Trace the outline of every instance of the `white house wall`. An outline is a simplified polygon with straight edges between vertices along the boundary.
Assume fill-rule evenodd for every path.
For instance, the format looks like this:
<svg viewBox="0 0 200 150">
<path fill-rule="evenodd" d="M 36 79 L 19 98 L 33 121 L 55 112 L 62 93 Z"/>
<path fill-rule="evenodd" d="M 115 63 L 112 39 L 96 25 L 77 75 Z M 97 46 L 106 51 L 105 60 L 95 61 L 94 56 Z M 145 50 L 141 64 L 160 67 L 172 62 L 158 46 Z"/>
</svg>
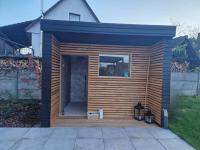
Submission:
<svg viewBox="0 0 200 150">
<path fill-rule="evenodd" d="M 48 13 L 46 14 L 44 18 L 46 19 L 59 20 L 69 20 L 69 13 L 73 13 L 80 14 L 81 16 L 80 20 L 82 21 L 89 22 L 96 22 L 95 18 L 94 18 L 89 10 L 85 4 L 82 0 L 65 0 L 58 5 L 58 6 Z"/>
<path fill-rule="evenodd" d="M 56 20 L 62 20 L 66 21 L 69 20 L 69 13 L 73 13 L 80 14 L 80 20 L 86 22 L 96 22 L 96 21 L 94 17 L 86 5 L 82 0 L 63 0 L 63 1 L 44 16 L 45 19 Z M 40 57 L 42 57 L 42 53 L 40 49 L 40 37 L 40 25 L 39 21 L 26 31 L 32 34 L 32 46 L 34 50 L 34 55 Z"/>
<path fill-rule="evenodd" d="M 42 57 L 42 51 L 40 49 L 41 38 L 40 33 L 32 33 L 32 47 L 34 51 L 34 56 Z"/>
</svg>

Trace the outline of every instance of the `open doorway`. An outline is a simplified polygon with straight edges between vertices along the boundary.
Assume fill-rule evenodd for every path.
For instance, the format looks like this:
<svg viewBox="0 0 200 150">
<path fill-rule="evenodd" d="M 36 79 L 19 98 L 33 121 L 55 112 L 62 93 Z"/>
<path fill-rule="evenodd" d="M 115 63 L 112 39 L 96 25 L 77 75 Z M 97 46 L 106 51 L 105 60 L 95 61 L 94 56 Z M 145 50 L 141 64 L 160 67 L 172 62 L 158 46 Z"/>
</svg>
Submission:
<svg viewBox="0 0 200 150">
<path fill-rule="evenodd" d="M 88 87 L 88 57 L 86 56 L 74 56 L 68 55 L 66 56 L 62 56 L 61 61 L 61 89 L 60 110 L 60 114 L 64 116 L 73 117 L 86 117 L 87 115 L 87 99 Z"/>
</svg>

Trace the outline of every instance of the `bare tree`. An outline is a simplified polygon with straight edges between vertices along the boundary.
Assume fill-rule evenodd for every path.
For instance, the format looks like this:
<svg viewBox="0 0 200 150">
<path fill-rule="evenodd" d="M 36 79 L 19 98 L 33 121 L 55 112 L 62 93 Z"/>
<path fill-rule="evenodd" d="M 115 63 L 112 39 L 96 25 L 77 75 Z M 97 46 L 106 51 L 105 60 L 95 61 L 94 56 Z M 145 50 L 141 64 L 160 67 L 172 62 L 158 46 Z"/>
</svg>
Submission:
<svg viewBox="0 0 200 150">
<path fill-rule="evenodd" d="M 195 38 L 196 39 L 198 35 L 199 32 L 200 34 L 200 25 L 188 25 L 184 23 L 181 23 L 177 21 L 175 21 L 171 19 L 172 24 L 175 25 L 176 25 L 177 29 L 176 30 L 176 37 L 188 35 L 188 37 L 193 38 Z"/>
</svg>

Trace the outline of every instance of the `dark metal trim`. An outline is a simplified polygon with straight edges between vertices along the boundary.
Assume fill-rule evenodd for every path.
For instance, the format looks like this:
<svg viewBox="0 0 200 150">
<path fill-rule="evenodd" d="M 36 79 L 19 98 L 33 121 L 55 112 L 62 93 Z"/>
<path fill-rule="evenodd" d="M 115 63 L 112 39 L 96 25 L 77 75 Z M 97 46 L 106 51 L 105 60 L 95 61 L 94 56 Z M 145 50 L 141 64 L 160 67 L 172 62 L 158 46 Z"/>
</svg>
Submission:
<svg viewBox="0 0 200 150">
<path fill-rule="evenodd" d="M 42 72 L 42 100 L 41 117 L 41 126 L 44 127 L 50 127 L 50 121 L 51 103 L 51 69 L 52 69 L 51 65 L 52 45 L 52 35 L 49 33 L 44 32 L 43 35 L 43 48 L 42 53 L 43 57 L 42 60 L 42 67 L 43 65 Z"/>
<path fill-rule="evenodd" d="M 101 23 L 81 22 L 62 21 L 56 20 L 41 20 L 41 30 L 45 31 L 54 32 L 63 32 L 68 33 L 66 32 L 75 33 L 91 33 L 95 34 L 114 35 L 124 35 L 129 36 L 127 35 L 138 36 L 150 36 L 165 37 L 169 37 L 171 38 L 175 36 L 176 27 L 175 26 L 171 26 L 151 25 L 143 25 L 125 24 L 121 24 L 105 23 Z"/>
<path fill-rule="evenodd" d="M 171 66 L 172 50 L 171 51 L 172 47 L 172 40 L 170 39 L 168 40 L 164 40 L 164 44 L 163 57 L 163 73 L 162 90 L 162 107 L 161 112 L 162 110 L 161 116 L 162 114 L 161 119 L 161 124 L 162 128 L 164 126 L 164 122 L 163 109 L 167 109 L 169 113 L 170 97 L 170 87 L 171 71 L 170 66 Z"/>
</svg>

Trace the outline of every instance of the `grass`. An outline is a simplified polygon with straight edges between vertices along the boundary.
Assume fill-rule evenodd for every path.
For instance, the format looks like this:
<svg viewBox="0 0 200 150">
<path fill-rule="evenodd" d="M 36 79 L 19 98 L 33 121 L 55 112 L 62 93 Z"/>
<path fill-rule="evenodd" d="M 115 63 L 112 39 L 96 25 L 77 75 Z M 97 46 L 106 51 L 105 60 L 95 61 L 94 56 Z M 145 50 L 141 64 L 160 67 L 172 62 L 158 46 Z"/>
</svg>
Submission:
<svg viewBox="0 0 200 150">
<path fill-rule="evenodd" d="M 198 150 L 200 150 L 200 97 L 177 97 L 173 102 L 171 106 L 170 113 L 169 128 L 180 137 L 186 141 Z"/>
</svg>

